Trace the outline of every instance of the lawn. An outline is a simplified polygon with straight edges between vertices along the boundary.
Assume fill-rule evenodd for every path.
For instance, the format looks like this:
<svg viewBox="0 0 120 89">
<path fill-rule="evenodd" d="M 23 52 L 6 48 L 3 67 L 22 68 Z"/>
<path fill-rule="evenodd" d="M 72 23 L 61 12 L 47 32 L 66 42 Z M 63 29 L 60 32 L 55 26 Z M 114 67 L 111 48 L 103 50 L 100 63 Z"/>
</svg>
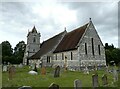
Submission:
<svg viewBox="0 0 120 89">
<path fill-rule="evenodd" d="M 2 72 L 2 87 L 16 87 L 25 86 L 40 87 L 48 87 L 52 82 L 53 84 L 53 82 L 57 84 L 61 87 L 73 87 L 74 85 L 74 80 L 76 79 L 80 79 L 82 82 L 82 86 L 85 87 L 92 87 L 92 76 L 93 72 L 89 72 L 91 73 L 89 75 L 85 74 L 82 72 L 74 71 L 76 72 L 70 71 L 65 71 L 67 72 L 61 71 L 60 76 L 61 77 L 55 78 L 53 77 L 54 73 L 54 69 L 50 68 L 46 68 L 47 74 L 44 76 L 40 74 L 40 67 L 38 70 L 38 75 L 31 75 L 27 73 L 32 69 L 27 68 L 29 67 L 27 66 L 26 66 L 22 68 L 17 68 L 16 71 L 16 73 L 13 79 L 12 80 L 8 80 L 8 72 Z M 112 84 L 113 82 L 113 78 L 112 74 L 107 74 L 108 78 L 109 87 L 116 87 L 118 83 L 118 82 L 114 84 Z M 98 72 L 99 82 L 100 87 L 104 87 L 102 86 L 102 82 L 101 78 L 104 73 L 104 71 L 102 70 L 98 70 L 100 71 L 96 71 Z"/>
<path fill-rule="evenodd" d="M 0 89 L 1 89 L 2 85 L 2 66 L 0 64 Z"/>
</svg>

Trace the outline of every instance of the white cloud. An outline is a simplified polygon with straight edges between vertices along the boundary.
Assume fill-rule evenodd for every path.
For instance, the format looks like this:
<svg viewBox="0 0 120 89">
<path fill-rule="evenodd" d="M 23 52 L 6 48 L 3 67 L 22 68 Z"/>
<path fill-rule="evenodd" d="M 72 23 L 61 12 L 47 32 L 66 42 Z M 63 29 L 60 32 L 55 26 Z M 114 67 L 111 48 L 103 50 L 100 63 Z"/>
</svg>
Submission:
<svg viewBox="0 0 120 89">
<path fill-rule="evenodd" d="M 38 16 L 44 20 L 51 18 L 53 19 L 51 20 L 55 20 L 55 23 L 58 23 L 64 26 L 68 26 L 66 25 L 77 22 L 76 11 L 74 10 L 69 10 L 69 8 L 68 8 L 63 5 L 55 3 L 41 3 L 43 4 L 39 3 L 41 4 L 36 4 L 34 5 L 36 6 L 32 7 L 33 13 L 38 15 L 40 15 Z"/>
<path fill-rule="evenodd" d="M 97 3 L 93 3 L 69 2 L 56 2 L 45 0 L 45 2 L 28 2 L 24 3 L 20 2 L 8 3 L 0 3 L 1 6 L 2 4 L 2 9 L 0 6 L 0 13 L 2 12 L 2 16 L 0 23 L 0 42 L 7 40 L 13 45 L 13 48 L 19 41 L 24 40 L 26 43 L 26 38 L 28 30 L 28 29 L 31 30 L 35 24 L 37 30 L 41 33 L 41 42 L 63 31 L 65 26 L 66 28 L 67 26 L 67 31 L 70 31 L 80 26 L 85 24 L 89 19 L 89 17 L 91 17 L 101 39 L 102 39 L 103 43 L 105 43 L 107 42 L 111 44 L 112 43 L 116 46 L 118 46 L 118 28 L 117 24 L 118 20 L 117 6 L 117 2 L 105 2 L 101 3 L 95 2 Z"/>
</svg>

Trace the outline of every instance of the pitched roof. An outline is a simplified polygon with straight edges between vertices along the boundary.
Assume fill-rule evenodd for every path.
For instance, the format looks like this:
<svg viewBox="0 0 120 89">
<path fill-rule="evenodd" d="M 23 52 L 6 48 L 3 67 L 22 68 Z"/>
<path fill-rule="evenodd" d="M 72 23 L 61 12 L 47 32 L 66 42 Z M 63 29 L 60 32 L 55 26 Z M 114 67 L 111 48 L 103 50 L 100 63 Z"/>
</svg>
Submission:
<svg viewBox="0 0 120 89">
<path fill-rule="evenodd" d="M 27 38 L 31 33 L 37 33 L 36 27 L 34 26 L 32 30 L 33 31 L 28 32 Z"/>
<path fill-rule="evenodd" d="M 65 30 L 64 32 L 62 32 L 55 36 L 45 41 L 41 44 L 41 48 L 40 49 L 36 54 L 32 55 L 29 59 L 38 59 L 42 56 L 50 52 L 53 53 L 53 52 L 59 43 L 61 39 L 62 39 L 66 32 Z"/>
<path fill-rule="evenodd" d="M 76 47 L 78 43 L 85 31 L 88 25 L 88 23 L 86 24 L 85 25 L 74 30 L 66 34 L 55 50 L 54 53 L 66 51 L 72 50 L 76 49 Z"/>
<path fill-rule="evenodd" d="M 37 33 L 37 31 L 35 27 L 36 26 L 34 26 L 31 32 L 33 33 Z"/>
</svg>

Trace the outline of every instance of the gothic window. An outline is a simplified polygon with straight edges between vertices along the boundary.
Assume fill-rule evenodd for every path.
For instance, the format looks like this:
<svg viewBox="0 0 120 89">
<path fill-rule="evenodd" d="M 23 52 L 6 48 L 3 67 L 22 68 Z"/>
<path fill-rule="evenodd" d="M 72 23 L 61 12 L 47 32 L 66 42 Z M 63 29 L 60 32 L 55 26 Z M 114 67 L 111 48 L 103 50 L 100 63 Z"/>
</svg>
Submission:
<svg viewBox="0 0 120 89">
<path fill-rule="evenodd" d="M 56 61 L 57 59 L 57 53 L 56 55 Z"/>
<path fill-rule="evenodd" d="M 50 56 L 47 56 L 47 63 L 50 63 Z"/>
<path fill-rule="evenodd" d="M 98 45 L 98 52 L 100 56 L 101 54 L 100 50 L 101 51 L 100 49 L 100 45 Z"/>
<path fill-rule="evenodd" d="M 87 56 L 87 43 L 85 43 L 85 53 Z"/>
<path fill-rule="evenodd" d="M 35 36 L 33 39 L 33 43 L 37 42 L 36 41 Z"/>
<path fill-rule="evenodd" d="M 71 60 L 73 60 L 73 53 L 71 51 Z"/>
<path fill-rule="evenodd" d="M 62 60 L 64 60 L 64 54 L 62 52 Z"/>
<path fill-rule="evenodd" d="M 93 38 L 91 38 L 92 48 L 92 53 L 94 57 L 94 42 Z"/>
</svg>

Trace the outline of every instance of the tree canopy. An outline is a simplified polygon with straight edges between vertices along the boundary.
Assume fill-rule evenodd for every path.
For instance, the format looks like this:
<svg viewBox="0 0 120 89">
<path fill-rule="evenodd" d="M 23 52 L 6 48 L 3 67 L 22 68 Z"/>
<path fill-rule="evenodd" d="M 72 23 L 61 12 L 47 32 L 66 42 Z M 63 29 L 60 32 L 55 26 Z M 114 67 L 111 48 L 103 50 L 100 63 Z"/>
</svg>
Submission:
<svg viewBox="0 0 120 89">
<path fill-rule="evenodd" d="M 108 44 L 108 43 L 105 44 L 105 48 L 106 60 L 107 64 L 109 64 L 113 65 L 113 63 L 118 64 L 120 61 L 120 49 L 119 48 L 115 48 L 113 44 L 109 45 Z"/>
<path fill-rule="evenodd" d="M 23 58 L 26 45 L 24 41 L 20 41 L 16 46 L 14 49 L 14 50 L 15 63 L 17 63 L 18 64 L 23 62 Z"/>
<path fill-rule="evenodd" d="M 6 62 L 7 64 L 9 62 L 13 64 L 17 64 L 22 63 L 25 49 L 26 46 L 24 41 L 20 41 L 16 46 L 14 49 L 13 49 L 11 45 L 8 41 L 4 41 L 1 43 L 2 47 L 2 63 Z"/>
<path fill-rule="evenodd" d="M 9 62 L 13 59 L 11 59 L 13 55 L 13 50 L 11 44 L 7 41 L 5 41 L 1 43 L 2 45 L 2 63 L 7 62 Z"/>
</svg>

